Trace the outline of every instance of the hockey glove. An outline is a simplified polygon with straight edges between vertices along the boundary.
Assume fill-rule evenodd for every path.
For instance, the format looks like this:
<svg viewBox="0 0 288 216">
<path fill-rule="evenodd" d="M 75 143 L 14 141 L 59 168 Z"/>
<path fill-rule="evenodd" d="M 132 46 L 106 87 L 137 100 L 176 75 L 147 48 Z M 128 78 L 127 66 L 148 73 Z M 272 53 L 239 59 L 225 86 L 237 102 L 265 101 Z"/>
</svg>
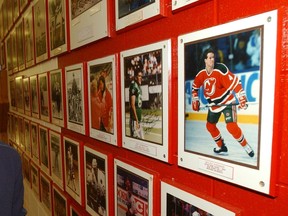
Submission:
<svg viewBox="0 0 288 216">
<path fill-rule="evenodd" d="M 198 94 L 198 92 L 193 92 L 192 95 L 192 109 L 195 111 L 199 111 L 200 109 L 200 104 Z"/>
<path fill-rule="evenodd" d="M 246 95 L 244 90 L 243 89 L 238 93 L 239 107 L 239 108 L 243 109 L 247 109 L 248 105 L 246 104 L 247 100 Z"/>
</svg>

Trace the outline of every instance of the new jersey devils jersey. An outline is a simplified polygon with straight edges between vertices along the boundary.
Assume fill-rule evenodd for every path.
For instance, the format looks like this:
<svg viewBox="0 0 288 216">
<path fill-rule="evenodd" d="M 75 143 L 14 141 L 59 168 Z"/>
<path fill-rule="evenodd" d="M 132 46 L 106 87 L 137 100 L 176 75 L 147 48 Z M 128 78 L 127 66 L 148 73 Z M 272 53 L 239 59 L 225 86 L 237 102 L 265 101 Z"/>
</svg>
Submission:
<svg viewBox="0 0 288 216">
<path fill-rule="evenodd" d="M 209 75 L 206 70 L 207 69 L 202 69 L 196 76 L 193 83 L 192 88 L 192 93 L 197 93 L 201 86 L 203 86 L 204 97 L 206 98 L 208 103 L 215 106 L 210 107 L 210 110 L 214 112 L 219 112 L 223 110 L 226 106 L 217 106 L 217 104 L 230 104 L 236 100 L 233 94 L 233 90 L 236 93 L 240 92 L 242 89 L 241 81 L 227 68 L 227 66 L 221 63 L 215 63 L 213 71 Z"/>
</svg>

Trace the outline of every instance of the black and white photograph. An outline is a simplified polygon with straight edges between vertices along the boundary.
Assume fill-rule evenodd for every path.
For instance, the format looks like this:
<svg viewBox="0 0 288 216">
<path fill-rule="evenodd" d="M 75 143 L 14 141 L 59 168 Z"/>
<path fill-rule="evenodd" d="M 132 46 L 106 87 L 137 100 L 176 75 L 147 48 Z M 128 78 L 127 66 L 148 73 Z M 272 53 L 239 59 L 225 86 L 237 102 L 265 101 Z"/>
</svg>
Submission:
<svg viewBox="0 0 288 216">
<path fill-rule="evenodd" d="M 39 90 L 37 91 L 39 91 L 40 109 L 40 119 L 41 119 L 48 122 L 50 121 L 49 97 L 48 82 L 48 78 L 47 73 L 43 73 L 38 75 L 39 85 L 38 84 Z"/>
<path fill-rule="evenodd" d="M 24 97 L 23 95 L 24 99 L 23 97 L 24 103 L 24 113 L 29 116 L 31 115 L 31 105 L 30 88 L 30 78 L 28 77 L 23 77 L 23 91 Z"/>
<path fill-rule="evenodd" d="M 31 106 L 32 116 L 37 118 L 38 117 L 39 119 L 39 101 L 38 84 L 38 76 L 36 75 L 34 75 L 30 77 L 30 92 L 31 102 Z"/>
<path fill-rule="evenodd" d="M 32 162 L 30 163 L 31 179 L 32 191 L 34 192 L 38 199 L 40 197 L 39 190 L 40 190 L 39 185 L 40 187 L 39 182 L 39 167 L 35 164 Z"/>
<path fill-rule="evenodd" d="M 35 43 L 36 59 L 36 63 L 42 62 L 48 58 L 48 43 L 47 39 L 48 35 L 46 19 L 46 1 L 44 0 L 36 0 L 34 4 L 33 17 L 34 17 Z"/>
<path fill-rule="evenodd" d="M 16 26 L 17 46 L 17 55 L 19 71 L 23 71 L 21 70 L 25 69 L 25 61 L 24 57 L 25 53 L 24 44 L 24 28 L 23 19 L 20 19 Z"/>
<path fill-rule="evenodd" d="M 107 161 L 107 155 L 105 155 L 88 147 L 84 146 L 84 164 L 86 188 L 85 187 L 86 203 L 86 210 L 92 215 L 109 215 L 108 200 L 108 184 Z"/>
<path fill-rule="evenodd" d="M 122 106 L 122 123 L 123 145 L 124 147 L 163 161 L 169 161 L 168 152 L 168 106 L 169 102 L 168 95 L 168 79 L 171 67 L 171 57 L 170 40 L 168 40 L 121 52 L 121 56 Z"/>
<path fill-rule="evenodd" d="M 52 197 L 53 209 L 53 215 L 58 216 L 66 216 L 68 214 L 67 207 L 67 198 L 66 198 L 61 190 L 55 187 L 52 187 L 52 193 L 53 199 Z"/>
<path fill-rule="evenodd" d="M 108 21 L 109 20 L 108 13 L 109 10 L 107 0 L 71 0 L 69 6 L 69 12 L 70 22 L 69 20 L 70 28 L 70 40 L 71 50 L 75 49 L 93 42 L 98 40 L 109 36 Z"/>
<path fill-rule="evenodd" d="M 50 147 L 49 145 L 50 151 L 51 170 L 51 174 L 53 181 L 54 182 L 61 188 L 63 188 L 63 174 L 62 155 L 62 147 L 61 142 L 62 144 L 61 134 L 57 132 L 50 130 L 49 131 L 49 139 Z"/>
<path fill-rule="evenodd" d="M 70 66 L 69 66 L 65 68 L 66 92 L 66 101 L 67 121 L 67 125 L 68 129 L 70 129 L 79 133 L 84 134 L 86 133 L 85 117 L 84 100 L 84 79 L 83 64 L 78 64 Z"/>
<path fill-rule="evenodd" d="M 142 22 L 149 19 L 160 17 L 164 15 L 164 7 L 161 7 L 162 2 L 158 0 L 128 0 L 130 1 L 122 0 L 117 0 L 115 1 L 116 23 L 116 30 L 118 31 Z"/>
<path fill-rule="evenodd" d="M 82 204 L 82 199 L 81 180 L 80 159 L 80 144 L 79 142 L 74 140 L 67 137 L 63 137 L 64 151 L 64 156 L 65 178 L 65 189 L 69 195 L 75 199 L 79 204 Z"/>
<path fill-rule="evenodd" d="M 66 10 L 66 1 L 64 0 L 49 0 L 48 3 L 48 15 L 49 25 L 50 47 L 50 57 L 55 56 L 67 51 L 67 33 L 66 29 L 67 29 L 66 25 L 67 21 L 66 19 L 67 15 Z"/>
<path fill-rule="evenodd" d="M 32 153 L 32 157 L 33 161 L 37 164 L 39 164 L 39 150 L 38 133 L 38 124 L 34 122 L 30 122 L 31 129 L 30 134 L 31 132 L 31 143 Z"/>
<path fill-rule="evenodd" d="M 195 195 L 189 191 L 187 191 L 187 186 L 186 188 L 182 185 L 174 181 L 168 180 L 161 181 L 161 182 L 161 215 L 170 216 L 176 216 L 174 215 L 183 216 L 189 215 L 194 216 L 233 216 L 240 215 L 238 210 L 237 215 L 236 213 L 228 209 L 218 205 L 212 202 L 207 200 L 207 194 L 205 199 Z M 217 202 L 217 199 L 212 201 Z M 223 205 L 223 202 L 220 204 Z"/>
<path fill-rule="evenodd" d="M 153 175 L 135 167 L 131 164 L 126 163 L 121 160 L 115 159 L 114 162 L 115 194 L 115 215 L 119 216 L 134 215 L 144 216 L 145 215 L 153 215 Z"/>
<path fill-rule="evenodd" d="M 52 122 L 53 123 L 60 126 L 64 126 L 64 120 L 63 101 L 63 95 L 62 76 L 62 70 L 60 69 L 56 70 L 49 73 L 50 77 L 50 98 L 51 98 L 50 102 L 50 106 Z"/>
<path fill-rule="evenodd" d="M 272 137 L 273 103 L 269 100 L 274 98 L 273 90 L 267 94 L 263 89 L 268 88 L 265 84 L 266 80 L 273 84 L 275 80 L 275 43 L 267 42 L 276 39 L 276 34 L 270 34 L 275 31 L 277 20 L 276 15 L 272 12 L 267 15 L 272 17 L 272 22 L 266 22 L 267 14 L 263 14 L 183 35 L 178 37 L 179 83 L 178 88 L 179 110 L 178 116 L 179 122 L 178 132 L 179 143 L 178 147 L 179 157 L 179 165 L 188 168 L 257 190 L 268 193 L 270 179 L 271 159 L 262 155 L 271 155 Z M 263 174 L 263 185 L 257 180 L 252 184 L 250 180 L 244 181 L 245 176 Z M 266 57 L 272 60 L 268 64 L 262 60 Z M 264 48 L 269 51 L 264 52 Z M 265 134 L 263 129 L 265 124 Z"/>
<path fill-rule="evenodd" d="M 88 67 L 88 84 L 89 112 L 90 136 L 96 139 L 115 145 L 117 144 L 117 128 L 116 107 L 117 101 L 116 92 L 115 88 L 116 88 L 115 55 L 93 60 L 87 63 Z"/>
<path fill-rule="evenodd" d="M 26 67 L 30 67 L 34 65 L 35 64 L 34 53 L 34 40 L 33 31 L 34 33 L 33 24 L 34 24 L 33 19 L 32 7 L 28 7 L 23 17 L 24 21 L 24 36 L 25 54 L 25 65 Z"/>
<path fill-rule="evenodd" d="M 15 95 L 17 110 L 20 113 L 24 113 L 24 103 L 23 86 L 23 80 L 22 76 L 19 76 L 15 78 Z"/>
<path fill-rule="evenodd" d="M 30 156 L 31 158 L 31 140 L 30 125 L 30 121 L 28 119 L 24 119 L 24 138 L 25 148 L 26 154 Z"/>
<path fill-rule="evenodd" d="M 47 214 L 51 214 L 52 210 L 52 202 L 51 197 L 52 199 L 51 190 L 51 185 L 52 181 L 44 174 L 40 172 L 40 198 L 42 205 L 43 206 L 45 211 Z"/>
<path fill-rule="evenodd" d="M 40 162 L 41 170 L 43 171 L 48 175 L 50 175 L 49 155 L 48 135 L 48 128 L 45 127 L 41 125 L 39 125 L 39 142 L 40 158 Z"/>
</svg>

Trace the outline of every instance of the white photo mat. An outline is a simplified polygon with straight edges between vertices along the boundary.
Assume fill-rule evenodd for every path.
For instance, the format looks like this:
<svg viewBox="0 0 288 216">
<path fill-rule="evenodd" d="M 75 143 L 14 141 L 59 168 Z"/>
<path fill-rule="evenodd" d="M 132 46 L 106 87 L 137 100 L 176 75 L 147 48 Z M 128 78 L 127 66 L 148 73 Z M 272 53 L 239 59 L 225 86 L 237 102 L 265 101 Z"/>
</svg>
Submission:
<svg viewBox="0 0 288 216">
<path fill-rule="evenodd" d="M 88 77 L 88 84 L 87 82 L 88 87 L 89 121 L 90 137 L 100 140 L 113 145 L 117 145 L 117 106 L 116 83 L 116 55 L 113 55 L 101 58 L 90 61 L 87 63 Z M 92 80 L 91 82 L 92 76 L 96 77 L 92 79 L 95 80 L 95 82 L 98 77 L 96 89 L 98 89 L 99 76 L 105 77 L 105 85 L 107 89 L 111 95 L 112 99 L 112 108 L 110 120 L 112 124 L 110 131 L 104 131 L 100 129 L 96 129 L 93 125 L 92 111 L 95 114 L 100 112 L 100 110 L 94 109 L 92 110 L 92 95 L 91 90 Z M 100 74 L 103 72 L 100 70 L 106 70 L 104 75 Z M 108 93 L 105 91 L 106 98 Z M 93 101 L 97 100 L 94 96 Z M 95 66 L 96 68 L 97 71 L 94 70 Z M 105 100 L 104 96 L 102 100 Z M 105 101 L 105 107 L 107 102 Z M 94 102 L 94 104 L 96 103 L 98 102 Z"/>
<path fill-rule="evenodd" d="M 168 136 L 169 120 L 168 122 L 169 102 L 168 94 L 169 92 L 169 78 L 171 70 L 171 40 L 166 40 L 160 42 L 124 51 L 120 53 L 121 61 L 121 81 L 122 127 L 123 147 L 165 162 L 169 162 Z M 132 137 L 129 131 L 129 123 L 130 119 L 129 114 L 129 84 L 127 87 L 127 80 L 132 79 L 134 74 L 130 75 L 128 69 L 128 64 L 126 59 L 141 58 L 141 57 L 150 55 L 153 53 L 158 53 L 161 59 L 158 65 L 161 69 L 157 70 L 157 74 L 147 73 L 146 77 L 143 73 L 141 88 L 142 88 L 142 101 L 146 101 L 147 103 L 151 103 L 151 99 L 149 99 L 149 94 L 151 98 L 152 93 L 159 95 L 154 98 L 157 99 L 161 97 L 155 109 L 150 108 L 148 110 L 147 107 L 146 121 L 143 115 L 143 127 L 145 131 L 144 138 L 138 138 Z M 158 79 L 156 76 L 163 77 Z M 158 81 L 162 83 L 157 85 Z M 146 79 L 146 83 L 142 81 Z M 152 132 L 154 128 L 156 132 Z"/>
<path fill-rule="evenodd" d="M 277 10 L 269 12 L 235 21 L 195 32 L 182 35 L 178 37 L 178 69 L 179 73 L 178 82 L 178 134 L 178 162 L 179 166 L 196 171 L 233 183 L 264 193 L 269 194 L 273 187 L 270 183 L 271 174 L 272 136 L 273 130 L 274 90 L 269 86 L 274 86 L 275 82 L 276 58 L 277 24 Z M 254 157 L 258 162 L 252 165 L 248 164 L 244 165 L 240 163 L 229 161 L 229 156 L 224 158 L 213 156 L 213 148 L 211 148 L 211 155 L 195 153 L 185 150 L 185 145 L 186 141 L 185 134 L 185 112 L 187 109 L 187 102 L 189 95 L 185 97 L 186 92 L 184 90 L 185 75 L 184 49 L 186 44 L 190 44 L 202 41 L 206 38 L 213 38 L 231 34 L 237 32 L 256 28 L 260 28 L 264 37 L 262 48 L 263 48 L 262 57 L 260 70 L 262 82 L 262 87 L 259 92 L 261 99 L 258 106 L 261 111 L 259 115 L 260 122 L 258 131 L 255 131 L 255 133 L 259 132 L 259 147 L 254 149 L 257 153 Z M 246 154 L 244 150 L 240 149 L 239 154 Z M 211 138 L 211 143 L 215 142 Z M 208 143 L 203 145 L 208 147 Z M 248 175 L 252 178 L 247 178 Z M 189 108 L 191 111 L 191 104 Z"/>
</svg>

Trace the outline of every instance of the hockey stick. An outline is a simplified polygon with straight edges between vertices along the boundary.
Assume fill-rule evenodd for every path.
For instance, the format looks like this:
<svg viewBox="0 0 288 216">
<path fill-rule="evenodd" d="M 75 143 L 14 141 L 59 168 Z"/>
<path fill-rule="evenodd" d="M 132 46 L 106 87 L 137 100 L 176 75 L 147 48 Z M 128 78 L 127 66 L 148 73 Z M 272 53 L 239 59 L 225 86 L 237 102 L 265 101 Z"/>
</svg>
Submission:
<svg viewBox="0 0 288 216">
<path fill-rule="evenodd" d="M 226 106 L 231 106 L 229 105 L 233 106 L 237 106 L 240 105 L 238 101 L 237 103 L 227 104 L 208 104 L 199 108 L 201 110 L 207 109 L 207 108 L 211 107 L 215 107 L 215 106 L 219 107 Z M 249 104 L 258 104 L 258 102 L 246 102 L 246 109 L 247 109 Z"/>
</svg>

